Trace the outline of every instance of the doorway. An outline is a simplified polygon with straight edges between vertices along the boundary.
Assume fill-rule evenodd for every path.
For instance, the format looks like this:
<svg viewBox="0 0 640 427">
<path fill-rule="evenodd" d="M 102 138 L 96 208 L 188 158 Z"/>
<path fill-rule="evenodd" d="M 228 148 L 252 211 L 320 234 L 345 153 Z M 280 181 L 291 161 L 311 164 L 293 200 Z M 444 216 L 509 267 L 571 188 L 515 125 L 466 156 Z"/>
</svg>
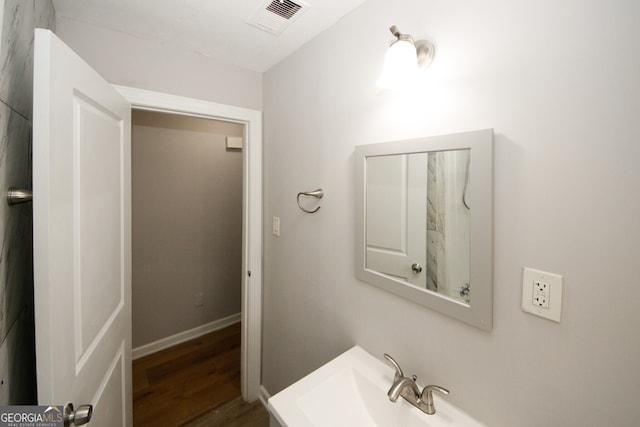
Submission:
<svg viewBox="0 0 640 427">
<path fill-rule="evenodd" d="M 259 111 L 225 105 L 127 87 L 114 86 L 129 102 L 133 109 L 160 112 L 219 120 L 243 125 L 243 142 L 242 161 L 243 165 L 242 196 L 242 248 L 241 289 L 241 387 L 243 399 L 250 402 L 264 397 L 260 383 L 262 278 L 262 119 Z"/>
<path fill-rule="evenodd" d="M 132 114 L 132 341 L 134 359 L 240 321 L 241 297 L 243 155 L 241 145 L 245 125 L 212 119 L 133 109 Z"/>
</svg>

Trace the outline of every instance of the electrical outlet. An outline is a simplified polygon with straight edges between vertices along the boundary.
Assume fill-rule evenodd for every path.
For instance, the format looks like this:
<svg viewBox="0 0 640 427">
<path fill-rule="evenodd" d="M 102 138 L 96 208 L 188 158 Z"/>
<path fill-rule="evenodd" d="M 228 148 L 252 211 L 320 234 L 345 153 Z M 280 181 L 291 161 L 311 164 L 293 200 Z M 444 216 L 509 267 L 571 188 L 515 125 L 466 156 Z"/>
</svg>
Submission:
<svg viewBox="0 0 640 427">
<path fill-rule="evenodd" d="M 561 316 L 562 292 L 563 278 L 559 275 L 525 267 L 523 271 L 522 292 L 522 310 L 529 313 L 558 322 L 560 322 Z"/>
<path fill-rule="evenodd" d="M 272 222 L 272 234 L 277 237 L 281 236 L 280 235 L 280 218 L 275 216 L 274 215 Z"/>
<path fill-rule="evenodd" d="M 543 295 L 534 294 L 533 300 L 533 304 L 539 307 L 547 309 L 549 308 L 549 300 L 547 296 Z"/>
<path fill-rule="evenodd" d="M 204 297 L 203 292 L 199 292 L 195 294 L 195 306 L 198 307 L 203 305 L 203 301 Z"/>
<path fill-rule="evenodd" d="M 534 292 L 542 294 L 548 295 L 548 292 L 549 284 L 545 282 L 538 279 L 533 281 L 534 288 Z"/>
<path fill-rule="evenodd" d="M 549 309 L 550 286 L 548 283 L 538 279 L 534 279 L 533 284 L 533 288 L 532 301 L 535 306 L 547 309 Z"/>
</svg>

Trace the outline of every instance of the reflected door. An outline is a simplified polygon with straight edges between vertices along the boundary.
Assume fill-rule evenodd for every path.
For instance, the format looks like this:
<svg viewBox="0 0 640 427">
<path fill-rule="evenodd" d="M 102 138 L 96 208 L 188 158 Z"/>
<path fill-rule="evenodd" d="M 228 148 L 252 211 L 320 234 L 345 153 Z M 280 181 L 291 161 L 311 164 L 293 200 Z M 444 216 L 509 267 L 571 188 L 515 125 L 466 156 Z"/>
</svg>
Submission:
<svg viewBox="0 0 640 427">
<path fill-rule="evenodd" d="M 425 289 L 427 272 L 426 266 L 427 242 L 427 165 L 428 153 L 407 155 L 379 156 L 367 158 L 366 167 L 366 268 L 407 282 Z"/>
</svg>

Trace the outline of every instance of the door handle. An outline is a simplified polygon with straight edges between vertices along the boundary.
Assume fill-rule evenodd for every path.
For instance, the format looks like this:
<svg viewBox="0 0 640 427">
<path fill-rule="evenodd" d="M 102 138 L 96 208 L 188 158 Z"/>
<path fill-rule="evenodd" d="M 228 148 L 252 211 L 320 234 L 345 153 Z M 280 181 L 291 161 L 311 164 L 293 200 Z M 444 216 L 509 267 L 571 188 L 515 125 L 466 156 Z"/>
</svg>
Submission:
<svg viewBox="0 0 640 427">
<path fill-rule="evenodd" d="M 11 206 L 22 203 L 31 202 L 33 195 L 31 190 L 19 189 L 14 187 L 10 187 L 6 193 L 6 197 L 8 205 Z"/>
<path fill-rule="evenodd" d="M 80 426 L 86 424 L 91 420 L 93 407 L 90 405 L 83 405 L 79 406 L 77 410 L 74 410 L 74 406 L 72 403 L 68 403 L 64 409 L 64 427 L 76 426 Z"/>
<path fill-rule="evenodd" d="M 411 267 L 414 273 L 418 273 L 422 272 L 423 269 L 421 265 L 417 263 L 413 263 Z"/>
</svg>

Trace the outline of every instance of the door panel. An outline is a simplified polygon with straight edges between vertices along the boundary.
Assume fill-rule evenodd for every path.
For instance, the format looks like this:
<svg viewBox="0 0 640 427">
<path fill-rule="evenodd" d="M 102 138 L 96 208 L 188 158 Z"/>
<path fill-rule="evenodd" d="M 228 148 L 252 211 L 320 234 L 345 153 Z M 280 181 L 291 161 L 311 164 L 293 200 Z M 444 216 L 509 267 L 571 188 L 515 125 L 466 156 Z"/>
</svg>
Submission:
<svg viewBox="0 0 640 427">
<path fill-rule="evenodd" d="M 109 369 L 92 400 L 95 404 L 94 412 L 91 423 L 91 427 L 105 426 L 104 427 L 127 426 L 126 399 L 126 394 L 121 386 L 125 381 L 125 358 L 124 345 L 119 350 Z"/>
<path fill-rule="evenodd" d="M 73 140 L 74 170 L 74 267 L 74 306 L 79 308 L 76 312 L 75 326 L 76 340 L 76 356 L 79 361 L 91 357 L 92 351 L 124 306 L 124 276 L 122 258 L 123 254 L 121 229 L 122 207 L 120 196 L 122 170 L 119 160 L 122 156 L 122 120 L 93 105 L 83 96 L 74 93 L 74 136 Z M 81 286 L 85 282 L 92 286 Z"/>
<path fill-rule="evenodd" d="M 34 212 L 34 285 L 36 332 L 38 399 L 40 404 L 93 404 L 94 414 L 91 425 L 132 425 L 131 404 L 131 337 L 130 314 L 131 307 L 130 134 L 130 107 L 127 101 L 50 31 L 37 29 L 34 62 L 33 198 Z"/>
</svg>

